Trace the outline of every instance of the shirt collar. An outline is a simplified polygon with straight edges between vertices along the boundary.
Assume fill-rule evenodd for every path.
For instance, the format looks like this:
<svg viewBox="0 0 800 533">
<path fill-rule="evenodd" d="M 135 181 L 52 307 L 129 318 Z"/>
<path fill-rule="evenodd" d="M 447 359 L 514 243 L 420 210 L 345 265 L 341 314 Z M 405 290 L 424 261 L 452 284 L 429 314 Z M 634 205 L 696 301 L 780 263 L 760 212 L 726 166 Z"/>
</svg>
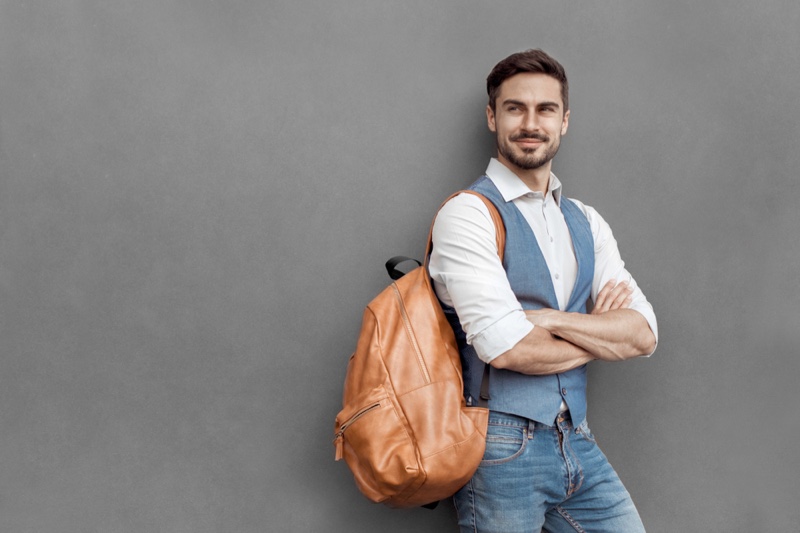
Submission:
<svg viewBox="0 0 800 533">
<path fill-rule="evenodd" d="M 532 192 L 529 188 L 516 174 L 497 159 L 492 157 L 486 170 L 486 175 L 490 178 L 501 194 L 506 202 L 509 202 L 526 195 Z M 546 197 L 552 195 L 557 205 L 560 205 L 562 186 L 560 181 L 551 171 Z"/>
</svg>

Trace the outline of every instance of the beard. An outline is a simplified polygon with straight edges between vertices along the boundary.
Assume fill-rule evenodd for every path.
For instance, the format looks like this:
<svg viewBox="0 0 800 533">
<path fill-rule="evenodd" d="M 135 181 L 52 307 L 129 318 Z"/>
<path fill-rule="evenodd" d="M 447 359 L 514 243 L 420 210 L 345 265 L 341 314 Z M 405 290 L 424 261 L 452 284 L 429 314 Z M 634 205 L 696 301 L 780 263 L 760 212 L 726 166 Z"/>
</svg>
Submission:
<svg viewBox="0 0 800 533">
<path fill-rule="evenodd" d="M 521 149 L 521 153 L 516 152 L 514 147 L 509 142 L 497 140 L 497 144 L 498 152 L 508 161 L 519 168 L 526 170 L 534 170 L 543 166 L 552 160 L 557 153 L 560 146 L 560 137 L 557 137 L 552 143 L 543 145 L 543 151 L 537 156 L 536 150 L 526 149 Z M 508 140 L 512 142 L 520 139 L 527 138 L 535 139 L 547 143 L 551 140 L 548 136 L 541 134 L 518 134 Z"/>
</svg>

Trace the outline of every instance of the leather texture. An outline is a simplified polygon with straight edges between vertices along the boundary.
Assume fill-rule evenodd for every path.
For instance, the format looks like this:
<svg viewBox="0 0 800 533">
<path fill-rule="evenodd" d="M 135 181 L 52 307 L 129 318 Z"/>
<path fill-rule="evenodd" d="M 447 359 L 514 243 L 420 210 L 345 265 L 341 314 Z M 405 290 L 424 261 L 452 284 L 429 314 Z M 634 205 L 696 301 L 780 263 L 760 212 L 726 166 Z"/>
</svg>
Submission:
<svg viewBox="0 0 800 533">
<path fill-rule="evenodd" d="M 435 294 L 426 268 L 432 245 L 432 227 L 428 237 L 424 264 L 397 280 L 384 290 L 366 307 L 355 352 L 350 358 L 344 386 L 343 407 L 334 421 L 336 460 L 344 459 L 352 472 L 357 486 L 368 499 L 398 508 L 422 506 L 450 497 L 471 478 L 483 457 L 488 416 L 488 408 L 466 406 L 459 352 L 453 331 Z M 496 227 L 498 250 L 502 257 L 505 244 L 505 231 L 502 220 L 494 205 L 483 196 L 473 191 L 459 191 L 477 195 L 486 203 Z"/>
</svg>

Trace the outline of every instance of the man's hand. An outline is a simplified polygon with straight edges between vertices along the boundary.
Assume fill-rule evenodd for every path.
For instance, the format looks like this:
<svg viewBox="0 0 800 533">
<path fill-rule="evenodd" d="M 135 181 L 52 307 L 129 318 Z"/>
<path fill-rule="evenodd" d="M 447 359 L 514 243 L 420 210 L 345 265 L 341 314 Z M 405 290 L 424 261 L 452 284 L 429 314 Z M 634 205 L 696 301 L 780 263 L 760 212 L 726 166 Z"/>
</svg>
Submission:
<svg viewBox="0 0 800 533">
<path fill-rule="evenodd" d="M 632 290 L 625 281 L 618 283 L 612 279 L 607 282 L 598 294 L 597 300 L 590 314 L 595 315 L 599 315 L 608 311 L 620 309 L 627 309 L 632 300 Z M 546 308 L 538 310 L 525 310 L 526 318 L 535 325 L 549 330 L 552 329 L 550 319 L 554 318 L 558 311 Z"/>
<path fill-rule="evenodd" d="M 604 313 L 611 310 L 622 309 L 627 309 L 631 303 L 633 290 L 625 281 L 618 283 L 614 279 L 610 279 L 599 292 L 593 309 L 590 314 L 596 315 Z"/>
</svg>

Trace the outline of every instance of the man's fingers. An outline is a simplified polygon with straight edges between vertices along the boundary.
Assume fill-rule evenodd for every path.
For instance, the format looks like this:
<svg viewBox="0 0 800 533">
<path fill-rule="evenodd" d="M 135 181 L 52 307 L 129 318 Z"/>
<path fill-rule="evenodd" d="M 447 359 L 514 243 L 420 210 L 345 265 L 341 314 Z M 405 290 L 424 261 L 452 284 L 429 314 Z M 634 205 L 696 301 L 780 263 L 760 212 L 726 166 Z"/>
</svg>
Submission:
<svg viewBox="0 0 800 533">
<path fill-rule="evenodd" d="M 613 310 L 617 309 L 626 308 L 629 303 L 631 298 L 632 290 L 627 284 L 623 282 L 618 285 L 615 289 L 615 296 L 613 300 L 609 306 L 609 310 Z M 617 292 L 618 288 L 620 290 Z"/>
<path fill-rule="evenodd" d="M 598 294 L 595 304 L 593 312 L 595 314 L 601 313 L 607 311 L 607 301 L 610 294 L 613 290 L 616 285 L 616 280 L 611 279 L 602 287 Z"/>
<path fill-rule="evenodd" d="M 632 299 L 631 295 L 633 291 L 626 282 L 622 282 L 618 283 L 612 279 L 604 285 L 599 293 L 592 314 L 599 314 L 611 310 L 626 308 L 631 303 Z"/>
</svg>

